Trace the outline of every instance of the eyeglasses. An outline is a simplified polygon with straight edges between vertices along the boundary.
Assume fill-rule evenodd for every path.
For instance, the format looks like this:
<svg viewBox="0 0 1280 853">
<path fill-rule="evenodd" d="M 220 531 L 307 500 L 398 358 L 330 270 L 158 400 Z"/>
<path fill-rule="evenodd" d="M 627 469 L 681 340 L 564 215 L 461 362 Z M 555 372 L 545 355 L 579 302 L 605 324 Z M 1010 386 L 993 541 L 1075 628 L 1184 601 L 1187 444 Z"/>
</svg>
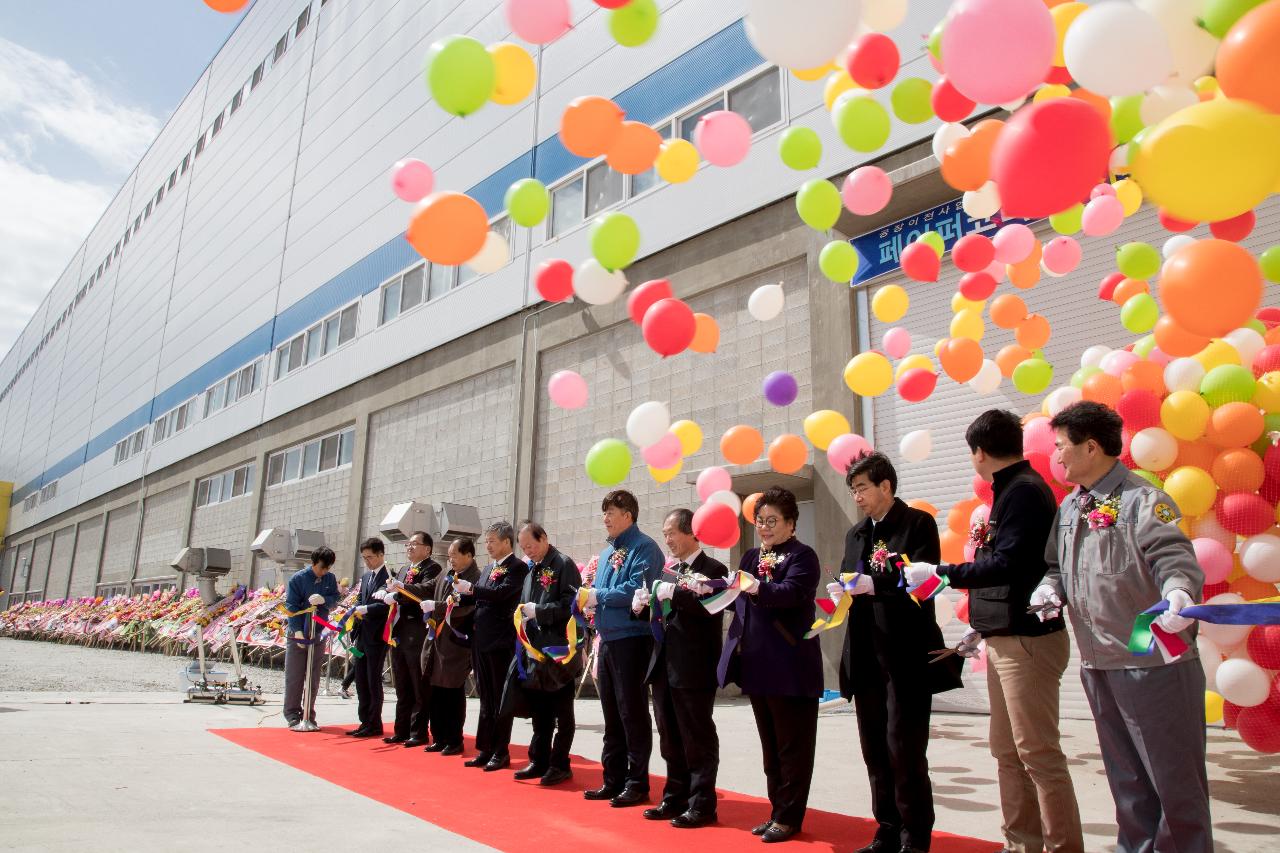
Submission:
<svg viewBox="0 0 1280 853">
<path fill-rule="evenodd" d="M 757 516 L 755 520 L 755 526 L 773 530 L 782 519 L 776 516 L 764 517 Z"/>
<path fill-rule="evenodd" d="M 859 496 L 863 496 L 874 488 L 873 486 L 863 484 L 849 489 L 852 495 Z"/>
</svg>

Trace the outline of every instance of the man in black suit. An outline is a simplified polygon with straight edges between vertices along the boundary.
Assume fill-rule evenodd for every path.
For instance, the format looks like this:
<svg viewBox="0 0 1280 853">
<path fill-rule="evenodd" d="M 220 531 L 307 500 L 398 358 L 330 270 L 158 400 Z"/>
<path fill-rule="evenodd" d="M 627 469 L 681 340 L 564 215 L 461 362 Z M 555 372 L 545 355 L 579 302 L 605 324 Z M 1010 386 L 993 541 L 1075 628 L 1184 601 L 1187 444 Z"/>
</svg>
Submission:
<svg viewBox="0 0 1280 853">
<path fill-rule="evenodd" d="M 385 560 L 385 545 L 379 537 L 372 537 L 361 543 L 360 553 L 367 572 L 360 578 L 356 610 L 358 616 L 353 630 L 356 648 L 362 655 L 354 659 L 354 677 L 357 691 L 359 727 L 346 734 L 357 737 L 370 737 L 383 735 L 382 715 L 384 698 L 382 674 L 388 646 L 382 637 L 389 608 L 383 600 L 374 598 L 375 593 L 385 594 L 384 588 L 390 576 Z"/>
<path fill-rule="evenodd" d="M 394 735 L 383 739 L 388 743 L 402 743 L 407 748 L 424 745 L 428 742 L 429 708 L 428 702 L 429 680 L 422 675 L 421 654 L 426 638 L 426 628 L 421 603 L 403 593 L 404 587 L 425 584 L 435 579 L 443 568 L 431 559 L 433 540 L 429 534 L 419 531 L 412 535 L 405 546 L 410 565 L 401 576 L 388 581 L 385 602 L 396 601 L 398 611 L 391 631 L 395 644 L 392 654 L 392 668 L 397 697 Z"/>
<path fill-rule="evenodd" d="M 931 651 L 942 648 L 943 641 L 932 601 L 914 602 L 907 594 L 901 568 L 905 557 L 936 565 L 941 555 L 936 520 L 896 498 L 897 476 L 894 467 L 882 453 L 863 454 L 851 464 L 845 480 L 857 507 L 867 517 L 848 531 L 841 572 L 858 574 L 850 593 L 838 582 L 827 587 L 837 605 L 844 594 L 856 595 L 849 614 L 840 672 L 840 693 L 855 703 L 861 746 L 871 785 L 873 814 L 879 825 L 874 841 L 857 853 L 917 853 L 929 850 L 934 814 L 927 755 L 932 694 L 960 687 L 960 655 L 930 665 Z"/>
<path fill-rule="evenodd" d="M 479 754 L 465 763 L 468 767 L 481 767 L 489 773 L 510 766 L 509 746 L 513 719 L 499 712 L 508 670 L 513 660 L 516 636 L 513 618 L 529 567 L 513 553 L 515 534 L 510 523 L 503 521 L 489 525 L 485 533 L 484 544 L 492 563 L 481 572 L 478 582 L 473 583 L 458 578 L 453 585 L 463 606 L 475 605 L 472 649 L 475 680 L 480 697 L 480 711 L 477 725 L 476 744 Z"/>
<path fill-rule="evenodd" d="M 722 650 L 723 612 L 709 615 L 690 586 L 692 582 L 728 577 L 727 567 L 703 552 L 692 530 L 693 512 L 682 507 L 668 514 L 664 522 L 663 533 L 668 552 L 679 561 L 676 569 L 681 579 L 659 581 L 652 593 L 642 588 L 636 591 L 636 605 L 650 607 L 649 619 L 661 621 L 661 637 L 655 644 L 645 680 L 652 685 L 654 714 L 659 734 L 661 753 L 668 770 L 661 803 L 642 812 L 648 820 L 668 820 L 676 828 L 697 828 L 717 821 L 716 781 L 719 759 L 719 740 L 712 716 L 717 684 L 717 666 Z"/>
</svg>

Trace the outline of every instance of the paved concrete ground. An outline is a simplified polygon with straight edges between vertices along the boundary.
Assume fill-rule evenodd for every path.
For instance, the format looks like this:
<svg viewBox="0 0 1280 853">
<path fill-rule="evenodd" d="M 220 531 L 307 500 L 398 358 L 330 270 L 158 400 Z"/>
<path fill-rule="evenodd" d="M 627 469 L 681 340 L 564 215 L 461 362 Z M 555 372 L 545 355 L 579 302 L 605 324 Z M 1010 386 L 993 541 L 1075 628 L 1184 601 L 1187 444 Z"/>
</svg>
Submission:
<svg viewBox="0 0 1280 853">
<path fill-rule="evenodd" d="M 32 851 L 197 851 L 284 844 L 317 830 L 332 843 L 335 820 L 365 827 L 364 849 L 404 849 L 407 842 L 449 852 L 488 849 L 403 813 L 243 749 L 206 732 L 210 728 L 281 724 L 279 695 L 271 695 L 265 708 L 182 705 L 175 682 L 183 660 L 0 639 L 0 772 L 6 782 L 0 804 L 0 849 Z M 1275 851 L 1280 843 L 1280 760 L 1251 752 L 1231 732 L 1210 732 L 1210 771 L 1218 852 Z M 993 839 L 999 838 L 999 810 L 994 763 L 986 750 L 986 717 L 940 713 L 935 715 L 930 753 L 939 829 Z M 845 705 L 825 710 L 819 721 L 818 778 L 810 801 L 815 808 L 860 815 L 870 814 L 868 786 L 857 746 L 856 721 Z M 1113 810 L 1090 722 L 1066 721 L 1063 742 L 1071 758 L 1090 851 L 1113 851 Z M 754 726 L 748 704 L 738 701 L 721 703 L 715 712 L 723 743 L 720 786 L 760 796 L 766 794 Z M 573 751 L 593 758 L 599 755 L 603 728 L 598 702 L 584 699 L 577 704 L 578 732 Z M 353 721 L 354 702 L 323 697 L 317 707 L 322 725 Z M 527 744 L 530 733 L 527 721 L 517 720 L 514 738 Z M 475 700 L 468 707 L 468 732 L 474 732 Z M 75 690 L 76 681 L 97 687 L 95 691 Z M 653 772 L 664 771 L 655 749 Z"/>
</svg>

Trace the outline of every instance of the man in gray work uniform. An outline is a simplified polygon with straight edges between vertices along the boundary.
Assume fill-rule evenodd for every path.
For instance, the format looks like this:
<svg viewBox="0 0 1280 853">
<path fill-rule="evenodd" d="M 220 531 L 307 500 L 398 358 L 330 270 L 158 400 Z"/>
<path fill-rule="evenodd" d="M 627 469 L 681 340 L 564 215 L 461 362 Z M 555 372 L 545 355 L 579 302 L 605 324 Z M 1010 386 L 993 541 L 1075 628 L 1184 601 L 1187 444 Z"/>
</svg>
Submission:
<svg viewBox="0 0 1280 853">
<path fill-rule="evenodd" d="M 1189 541 L 1176 524 L 1180 513 L 1169 496 L 1129 470 L 1117 460 L 1122 451 L 1121 419 L 1112 409 L 1094 402 L 1079 402 L 1064 409 L 1050 422 L 1056 434 L 1056 454 L 1070 481 L 1080 485 L 1061 505 L 1046 548 L 1047 575 L 1029 601 L 1042 607 L 1040 618 L 1050 618 L 1067 607 L 1082 662 L 1081 677 L 1095 720 L 1103 761 L 1116 805 L 1117 853 L 1213 853 L 1205 754 L 1204 695 L 1206 680 L 1194 647 L 1194 621 L 1177 614 L 1200 599 L 1204 578 Z M 1168 663 L 1158 650 L 1144 656 L 1130 653 L 1128 642 L 1137 614 L 1165 598 L 1170 607 L 1155 623 L 1190 643 L 1190 648 L 1176 660 Z"/>
</svg>

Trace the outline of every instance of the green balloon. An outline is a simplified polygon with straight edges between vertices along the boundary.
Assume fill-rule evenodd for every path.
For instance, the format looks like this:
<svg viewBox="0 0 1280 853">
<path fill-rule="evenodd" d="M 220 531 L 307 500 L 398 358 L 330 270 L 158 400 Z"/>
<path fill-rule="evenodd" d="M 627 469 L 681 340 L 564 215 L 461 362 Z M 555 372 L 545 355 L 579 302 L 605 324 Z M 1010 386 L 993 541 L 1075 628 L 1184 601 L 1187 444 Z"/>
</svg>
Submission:
<svg viewBox="0 0 1280 853">
<path fill-rule="evenodd" d="M 1089 367 L 1082 367 L 1074 373 L 1070 381 L 1070 385 L 1078 389 L 1082 388 L 1085 381 L 1092 375 L 1102 372 L 1100 367 L 1094 366 Z"/>
<path fill-rule="evenodd" d="M 842 199 L 839 191 L 830 181 L 823 179 L 813 179 L 802 185 L 796 196 L 796 208 L 802 220 L 812 228 L 821 232 L 833 228 L 839 218 L 842 207 Z"/>
<path fill-rule="evenodd" d="M 1265 336 L 1267 329 L 1265 324 L 1261 321 L 1255 318 L 1253 318 L 1244 323 L 1242 327 L 1254 330 L 1259 334 Z"/>
<path fill-rule="evenodd" d="M 887 142 L 890 131 L 890 120 L 888 112 L 876 100 L 866 96 L 843 97 L 832 116 L 837 131 L 846 145 L 856 151 L 867 153 L 877 150 Z"/>
<path fill-rule="evenodd" d="M 1268 281 L 1272 283 L 1280 283 L 1280 246 L 1273 246 L 1264 251 L 1259 258 L 1259 264 L 1263 274 Z"/>
<path fill-rule="evenodd" d="M 1048 362 L 1038 358 L 1031 358 L 1020 362 L 1013 371 L 1013 382 L 1018 391 L 1025 394 L 1034 395 L 1042 393 L 1051 384 L 1053 377 L 1053 367 Z"/>
<path fill-rule="evenodd" d="M 1128 143 L 1144 127 L 1140 114 L 1140 110 L 1144 95 L 1138 94 L 1111 98 L 1111 105 L 1112 111 L 1110 121 L 1111 128 L 1117 144 Z"/>
<path fill-rule="evenodd" d="M 595 444 L 588 452 L 585 462 L 585 469 L 588 476 L 596 485 L 604 487 L 614 486 L 626 479 L 632 465 L 631 451 L 623 441 L 616 439 L 603 439 Z"/>
<path fill-rule="evenodd" d="M 1216 38 L 1223 39 L 1234 24 L 1244 15 L 1266 0 L 1208 0 L 1202 4 L 1199 22 L 1204 29 Z"/>
<path fill-rule="evenodd" d="M 632 263 L 639 251 L 640 239 L 640 232 L 634 220 L 628 215 L 618 212 L 612 212 L 596 219 L 590 227 L 590 239 L 593 256 L 606 270 L 613 271 L 624 269 Z"/>
<path fill-rule="evenodd" d="M 1049 221 L 1053 230 L 1062 235 L 1072 235 L 1080 231 L 1082 224 L 1083 204 L 1078 203 L 1069 208 L 1050 216 Z"/>
<path fill-rule="evenodd" d="M 1201 381 L 1200 394 L 1211 407 L 1217 407 L 1229 402 L 1247 402 L 1251 400 L 1256 390 L 1256 382 L 1250 369 L 1239 365 L 1226 364 L 1217 366 L 1208 372 Z"/>
<path fill-rule="evenodd" d="M 1116 260 L 1118 270 L 1128 278 L 1140 280 L 1149 280 L 1159 272 L 1161 264 L 1161 257 L 1159 251 L 1149 244 L 1141 242 L 1130 242 L 1119 247 Z"/>
<path fill-rule="evenodd" d="M 905 123 L 912 124 L 923 123 L 934 117 L 931 101 L 932 84 L 923 78 L 907 78 L 899 82 L 894 88 L 891 94 L 891 106 L 896 117 Z"/>
<path fill-rule="evenodd" d="M 1159 307 L 1154 297 L 1147 293 L 1140 293 L 1128 298 L 1121 309 L 1121 323 L 1129 331 L 1135 334 L 1144 334 L 1151 331 L 1159 318 Z"/>
<path fill-rule="evenodd" d="M 1154 335 L 1146 335 L 1134 344 L 1133 352 L 1141 358 L 1147 358 L 1152 351 L 1156 348 L 1156 341 Z"/>
<path fill-rule="evenodd" d="M 427 54 L 426 67 L 426 80 L 432 96 L 443 109 L 456 116 L 464 117 L 475 112 L 488 102 L 495 86 L 496 70 L 492 57 L 481 42 L 470 37 L 454 35 L 433 43 Z"/>
<path fill-rule="evenodd" d="M 1164 489 L 1164 483 L 1156 474 L 1144 469 L 1134 469 L 1133 473 L 1141 477 L 1159 489 Z"/>
<path fill-rule="evenodd" d="M 929 52 L 935 60 L 941 62 L 942 58 L 942 48 L 941 41 L 946 23 L 945 17 L 937 23 L 929 35 L 926 46 Z"/>
<path fill-rule="evenodd" d="M 515 223 L 524 227 L 532 227 L 542 222 L 547 216 L 550 206 L 550 194 L 543 183 L 533 178 L 526 178 L 512 184 L 505 195 L 504 204 L 511 218 Z"/>
<path fill-rule="evenodd" d="M 945 243 L 943 237 L 937 231 L 926 231 L 917 238 L 917 242 L 923 243 L 930 246 L 941 257 L 945 251 Z"/>
<path fill-rule="evenodd" d="M 812 128 L 801 126 L 793 126 L 784 132 L 779 138 L 779 154 L 783 163 L 793 170 L 802 171 L 812 169 L 819 165 L 822 154 L 822 144 L 818 133 Z"/>
<path fill-rule="evenodd" d="M 851 283 L 859 263 L 857 252 L 850 243 L 844 240 L 837 240 L 829 243 L 822 249 L 819 258 L 819 266 L 824 275 L 831 281 L 841 283 Z"/>
<path fill-rule="evenodd" d="M 659 11 L 655 0 L 631 0 L 625 6 L 611 10 L 608 23 L 611 35 L 618 43 L 626 47 L 636 47 L 645 43 L 653 36 L 657 29 L 659 21 Z"/>
<path fill-rule="evenodd" d="M 1149 129 L 1144 127 L 1136 133 L 1129 142 L 1126 154 L 1126 163 L 1132 163 L 1138 157 L 1140 148 L 1144 139 L 1145 139 Z"/>
<path fill-rule="evenodd" d="M 1280 413 L 1272 413 L 1264 415 L 1264 427 L 1263 434 L 1251 445 L 1251 449 L 1261 457 L 1265 457 L 1266 452 L 1271 446 L 1271 442 L 1270 433 L 1280 431 Z"/>
</svg>

